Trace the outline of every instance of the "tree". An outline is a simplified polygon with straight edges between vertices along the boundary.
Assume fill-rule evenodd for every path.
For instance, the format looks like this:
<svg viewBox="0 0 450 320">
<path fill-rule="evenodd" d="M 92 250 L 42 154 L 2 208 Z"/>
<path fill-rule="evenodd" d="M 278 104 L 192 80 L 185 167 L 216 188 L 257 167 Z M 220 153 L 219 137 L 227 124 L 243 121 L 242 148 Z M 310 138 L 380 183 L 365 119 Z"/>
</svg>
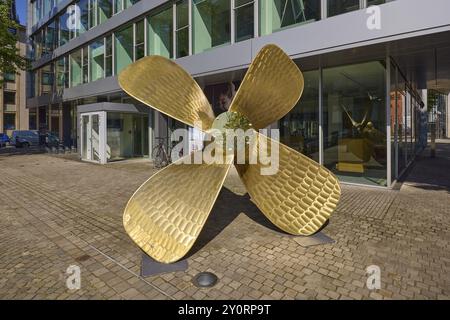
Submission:
<svg viewBox="0 0 450 320">
<path fill-rule="evenodd" d="M 12 20 L 11 13 L 12 0 L 0 0 L 0 74 L 12 73 L 16 73 L 20 70 L 25 70 L 29 67 L 29 62 L 27 58 L 20 55 L 20 49 L 17 47 L 18 35 L 17 31 L 20 25 L 16 21 Z M 4 81 L 0 78 L 0 87 Z"/>
</svg>

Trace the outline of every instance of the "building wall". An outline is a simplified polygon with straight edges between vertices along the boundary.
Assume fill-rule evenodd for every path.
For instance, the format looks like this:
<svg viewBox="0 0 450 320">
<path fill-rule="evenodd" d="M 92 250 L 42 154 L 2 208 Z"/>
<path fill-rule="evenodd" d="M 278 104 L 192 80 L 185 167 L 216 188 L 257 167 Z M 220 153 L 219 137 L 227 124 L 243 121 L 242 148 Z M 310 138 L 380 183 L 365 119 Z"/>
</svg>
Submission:
<svg viewBox="0 0 450 320">
<path fill-rule="evenodd" d="M 5 128 L 5 114 L 14 114 L 15 116 L 14 130 L 28 130 L 29 112 L 26 106 L 26 71 L 20 71 L 15 76 L 14 82 L 6 81 L 0 89 L 0 132 L 4 132 L 10 135 L 13 129 Z M 20 51 L 20 55 L 26 56 L 27 52 L 26 41 L 26 29 L 22 25 L 18 31 L 19 39 L 17 46 Z M 6 104 L 4 100 L 4 92 L 15 92 L 15 104 Z"/>
</svg>

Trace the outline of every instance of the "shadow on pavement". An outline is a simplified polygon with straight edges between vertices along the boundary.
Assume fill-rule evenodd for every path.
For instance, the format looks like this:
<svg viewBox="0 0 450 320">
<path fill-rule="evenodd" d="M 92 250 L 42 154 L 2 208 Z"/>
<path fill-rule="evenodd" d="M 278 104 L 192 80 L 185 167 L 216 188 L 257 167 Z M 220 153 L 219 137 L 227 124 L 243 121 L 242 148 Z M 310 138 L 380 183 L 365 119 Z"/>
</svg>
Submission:
<svg viewBox="0 0 450 320">
<path fill-rule="evenodd" d="M 281 234 L 289 236 L 270 222 L 249 198 L 248 194 L 243 196 L 237 195 L 223 187 L 210 214 L 199 236 L 191 249 L 188 253 L 185 258 L 188 258 L 204 247 L 229 225 L 233 222 L 240 213 L 243 213 L 257 223 L 271 230 Z M 246 235 L 235 235 L 238 236 L 248 236 Z"/>
<path fill-rule="evenodd" d="M 415 188 L 432 191 L 446 191 L 450 194 L 450 140 L 449 143 L 436 143 L 436 157 L 431 158 L 430 153 L 430 149 L 426 148 L 417 158 L 411 169 L 401 181 L 403 183 Z"/>
</svg>

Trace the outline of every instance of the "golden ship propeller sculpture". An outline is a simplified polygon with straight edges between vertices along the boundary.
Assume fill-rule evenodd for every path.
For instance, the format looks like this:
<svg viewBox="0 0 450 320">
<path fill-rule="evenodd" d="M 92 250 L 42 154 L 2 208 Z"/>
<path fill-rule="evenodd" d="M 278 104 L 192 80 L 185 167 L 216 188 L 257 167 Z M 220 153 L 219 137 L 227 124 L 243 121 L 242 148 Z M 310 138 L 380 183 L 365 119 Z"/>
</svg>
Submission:
<svg viewBox="0 0 450 320">
<path fill-rule="evenodd" d="M 231 104 L 228 114 L 236 114 L 251 124 L 258 141 L 270 141 L 269 146 L 276 146 L 279 158 L 279 169 L 274 175 L 261 175 L 261 170 L 266 165 L 259 161 L 253 164 L 237 164 L 234 155 L 226 156 L 223 164 L 186 164 L 185 158 L 195 158 L 200 151 L 195 151 L 159 171 L 142 184 L 129 200 L 124 212 L 123 221 L 125 229 L 131 238 L 144 252 L 157 261 L 164 263 L 173 263 L 184 257 L 191 248 L 203 227 L 218 196 L 230 168 L 234 164 L 252 200 L 266 217 L 281 230 L 293 235 L 312 235 L 322 227 L 336 208 L 341 192 L 338 180 L 329 170 L 298 152 L 257 132 L 284 117 L 296 105 L 304 89 L 304 78 L 296 64 L 276 45 L 266 45 L 258 54 L 250 66 Z M 223 115 L 215 118 L 212 108 L 203 92 L 194 79 L 183 69 L 174 62 L 161 56 L 150 56 L 139 60 L 122 71 L 119 76 L 119 84 L 126 93 L 145 104 L 191 127 L 198 127 L 207 132 L 212 129 L 223 129 Z"/>
</svg>

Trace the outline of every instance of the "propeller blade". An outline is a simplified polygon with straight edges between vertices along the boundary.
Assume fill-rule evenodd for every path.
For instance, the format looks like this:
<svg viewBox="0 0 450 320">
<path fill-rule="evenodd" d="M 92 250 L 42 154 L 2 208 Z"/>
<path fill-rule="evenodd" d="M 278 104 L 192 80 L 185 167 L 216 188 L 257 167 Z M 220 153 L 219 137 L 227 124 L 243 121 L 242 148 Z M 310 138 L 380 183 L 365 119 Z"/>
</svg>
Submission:
<svg viewBox="0 0 450 320">
<path fill-rule="evenodd" d="M 329 170 L 302 154 L 284 145 L 261 134 L 257 133 L 259 147 L 267 146 L 268 155 L 272 155 L 271 141 L 274 141 L 274 157 L 278 152 L 279 162 L 278 171 L 272 175 L 261 175 L 261 169 L 268 166 L 261 163 L 259 158 L 257 164 L 235 165 L 240 176 L 252 200 L 267 218 L 275 225 L 286 232 L 295 235 L 311 235 L 318 231 L 324 224 L 336 208 L 340 197 L 340 186 L 338 180 Z M 258 152 L 253 148 L 251 152 Z"/>
<path fill-rule="evenodd" d="M 226 158 L 225 164 L 182 164 L 187 158 L 191 157 L 192 163 L 196 155 L 192 153 L 156 173 L 143 184 L 138 189 L 129 200 L 124 212 L 123 221 L 126 231 L 136 244 L 155 260 L 164 263 L 172 263 L 182 258 L 190 249 L 194 243 L 205 223 L 220 191 L 233 160 L 233 155 Z"/>
<path fill-rule="evenodd" d="M 235 111 L 245 116 L 252 124 L 255 129 L 262 129 L 277 121 L 287 114 L 295 105 L 301 97 L 304 87 L 304 79 L 302 73 L 294 62 L 280 48 L 275 45 L 267 45 L 259 52 L 249 68 L 230 107 L 230 111 Z"/>
<path fill-rule="evenodd" d="M 119 75 L 118 80 L 121 87 L 127 94 L 147 105 L 171 117 L 192 127 L 200 127 L 197 123 L 201 123 L 201 128 L 205 130 L 209 129 L 215 117 L 212 109 L 205 95 L 194 79 L 185 70 L 169 59 L 159 56 L 150 56 L 141 59 L 125 68 Z"/>
</svg>

